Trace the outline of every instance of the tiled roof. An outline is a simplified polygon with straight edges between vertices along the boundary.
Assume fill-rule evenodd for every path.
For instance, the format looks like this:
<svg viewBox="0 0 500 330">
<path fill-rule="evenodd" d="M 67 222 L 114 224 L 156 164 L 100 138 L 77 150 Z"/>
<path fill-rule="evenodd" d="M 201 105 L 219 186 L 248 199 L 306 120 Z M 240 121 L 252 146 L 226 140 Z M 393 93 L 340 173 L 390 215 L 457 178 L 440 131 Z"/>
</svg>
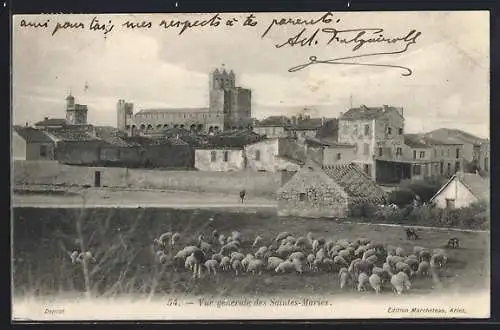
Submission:
<svg viewBox="0 0 500 330">
<path fill-rule="evenodd" d="M 383 115 L 389 110 L 397 110 L 399 114 L 400 108 L 390 106 L 384 107 L 368 107 L 363 105 L 357 108 L 350 108 L 347 112 L 340 116 L 340 119 L 359 120 L 370 120 L 375 119 Z"/>
<path fill-rule="evenodd" d="M 316 138 L 306 137 L 305 142 L 310 145 L 315 145 L 326 146 L 344 148 L 353 148 L 356 146 L 354 145 L 346 144 L 342 144 L 331 140 L 329 139 L 324 139 Z"/>
<path fill-rule="evenodd" d="M 66 119 L 54 118 L 50 118 L 39 122 L 35 123 L 35 126 L 63 126 L 67 125 Z"/>
<path fill-rule="evenodd" d="M 315 130 L 319 129 L 322 125 L 322 118 L 307 118 L 305 119 L 298 119 L 296 123 L 292 123 L 291 127 L 294 129 L 301 130 Z"/>
<path fill-rule="evenodd" d="M 14 127 L 14 131 L 18 133 L 27 143 L 53 143 L 53 140 L 44 132 L 40 130 L 34 128 L 28 127 Z"/>
<path fill-rule="evenodd" d="M 124 133 L 113 127 L 99 126 L 94 127 L 95 135 L 98 139 L 102 140 L 105 142 L 114 146 L 118 146 L 125 147 L 129 146 L 140 145 L 132 141 L 128 141 L 125 139 L 126 135 Z"/>
<path fill-rule="evenodd" d="M 376 201 L 385 196 L 386 194 L 383 189 L 379 186 L 364 173 L 362 171 L 357 164 L 342 164 L 325 167 L 323 167 L 323 171 L 338 184 L 342 187 L 349 196 L 357 198 L 363 198 L 363 199 Z"/>
<path fill-rule="evenodd" d="M 188 113 L 191 112 L 208 112 L 209 108 L 204 107 L 202 108 L 159 108 L 143 109 L 137 112 L 136 115 L 139 114 L 151 114 L 155 113 L 174 112 Z"/>
<path fill-rule="evenodd" d="M 88 134 L 87 132 L 78 130 L 64 129 L 61 129 L 57 130 L 52 130 L 48 133 L 56 138 L 56 139 L 67 142 L 80 142 L 95 141 L 99 141 L 99 139 Z"/>
<path fill-rule="evenodd" d="M 258 122 L 255 126 L 259 127 L 260 126 L 274 126 L 287 127 L 291 125 L 291 119 L 285 116 L 270 116 Z"/>
<path fill-rule="evenodd" d="M 420 136 L 417 134 L 405 134 L 404 137 L 404 144 L 410 147 L 411 148 L 433 148 L 428 144 L 426 143 L 425 139 Z"/>
<path fill-rule="evenodd" d="M 470 189 L 470 190 L 478 199 L 485 200 L 489 200 L 490 196 L 490 184 L 489 180 L 483 178 L 479 175 L 474 173 L 460 173 L 458 176 L 459 180 Z"/>
</svg>

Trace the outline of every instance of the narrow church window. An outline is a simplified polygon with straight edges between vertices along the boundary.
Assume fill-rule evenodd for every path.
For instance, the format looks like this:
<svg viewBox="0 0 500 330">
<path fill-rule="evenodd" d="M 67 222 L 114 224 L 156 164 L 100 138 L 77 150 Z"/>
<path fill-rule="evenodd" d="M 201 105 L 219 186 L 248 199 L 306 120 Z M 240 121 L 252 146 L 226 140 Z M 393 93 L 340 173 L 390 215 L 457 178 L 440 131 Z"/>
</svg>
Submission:
<svg viewBox="0 0 500 330">
<path fill-rule="evenodd" d="M 260 161 L 260 150 L 256 150 L 255 153 L 255 159 L 256 161 Z"/>
<path fill-rule="evenodd" d="M 369 134 L 370 129 L 369 125 L 365 125 L 364 128 L 364 132 L 365 136 L 368 136 Z"/>
<path fill-rule="evenodd" d="M 229 152 L 228 151 L 224 151 L 224 162 L 228 162 L 229 154 Z"/>
<path fill-rule="evenodd" d="M 300 193 L 299 196 L 299 200 L 301 201 L 305 201 L 306 199 L 306 195 L 307 197 L 306 193 Z"/>
<path fill-rule="evenodd" d="M 341 153 L 337 153 L 337 160 L 341 160 Z"/>
<path fill-rule="evenodd" d="M 215 162 L 216 160 L 216 151 L 211 151 L 211 162 Z"/>
</svg>

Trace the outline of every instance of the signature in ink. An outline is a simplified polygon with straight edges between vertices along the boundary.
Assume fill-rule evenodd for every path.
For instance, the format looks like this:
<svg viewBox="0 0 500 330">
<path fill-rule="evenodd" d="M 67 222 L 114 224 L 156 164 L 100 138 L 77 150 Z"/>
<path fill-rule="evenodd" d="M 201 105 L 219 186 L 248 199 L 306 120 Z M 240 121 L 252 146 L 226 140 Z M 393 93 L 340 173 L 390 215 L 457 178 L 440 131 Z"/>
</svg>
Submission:
<svg viewBox="0 0 500 330">
<path fill-rule="evenodd" d="M 334 58 L 326 60 L 320 60 L 315 56 L 309 56 L 309 62 L 290 68 L 288 72 L 295 72 L 303 69 L 311 65 L 318 64 L 352 65 L 359 66 L 386 67 L 404 70 L 403 76 L 410 76 L 412 72 L 411 68 L 397 65 L 353 62 L 348 60 L 359 58 L 387 55 L 394 55 L 406 52 L 411 44 L 416 44 L 417 38 L 422 34 L 413 29 L 403 37 L 388 38 L 382 35 L 383 29 L 379 28 L 365 28 L 359 29 L 339 30 L 332 28 L 325 28 L 321 29 L 316 29 L 309 37 L 304 35 L 307 29 L 304 29 L 295 36 L 290 38 L 284 43 L 276 45 L 276 48 L 281 48 L 285 46 L 290 46 L 309 47 L 316 46 L 320 41 L 319 37 L 321 36 L 320 32 L 331 35 L 326 45 L 330 45 L 334 43 L 345 44 L 355 44 L 351 51 L 355 52 L 367 44 L 389 44 L 406 43 L 402 49 L 395 51 L 376 52 L 357 55 Z M 353 32 L 358 32 L 354 37 L 344 37 L 342 36 Z M 370 31 L 372 36 L 365 37 Z"/>
</svg>

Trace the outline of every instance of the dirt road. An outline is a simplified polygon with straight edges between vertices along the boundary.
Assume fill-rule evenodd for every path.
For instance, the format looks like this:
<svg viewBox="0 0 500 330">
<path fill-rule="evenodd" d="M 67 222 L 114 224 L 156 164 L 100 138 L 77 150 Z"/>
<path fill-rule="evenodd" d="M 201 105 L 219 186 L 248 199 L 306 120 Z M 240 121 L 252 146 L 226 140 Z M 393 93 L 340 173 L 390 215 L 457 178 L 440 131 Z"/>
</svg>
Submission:
<svg viewBox="0 0 500 330">
<path fill-rule="evenodd" d="M 99 189 L 90 188 L 65 196 L 61 195 L 39 194 L 14 194 L 12 200 L 13 207 L 40 207 L 49 208 L 53 207 L 57 208 L 66 207 L 70 208 L 93 207 L 117 207 L 126 208 L 149 207 L 196 208 L 255 208 L 260 209 L 277 207 L 275 202 L 269 198 L 248 196 L 242 205 L 239 195 L 233 195 L 176 191 L 170 191 L 148 190 L 138 191 Z"/>
</svg>

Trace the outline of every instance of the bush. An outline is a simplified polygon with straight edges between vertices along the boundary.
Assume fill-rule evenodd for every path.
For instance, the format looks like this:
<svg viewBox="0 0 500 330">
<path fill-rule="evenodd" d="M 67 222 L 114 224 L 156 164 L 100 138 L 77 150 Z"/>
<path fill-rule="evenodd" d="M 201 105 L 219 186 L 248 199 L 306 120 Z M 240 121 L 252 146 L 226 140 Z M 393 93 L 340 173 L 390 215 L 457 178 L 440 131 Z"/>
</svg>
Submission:
<svg viewBox="0 0 500 330">
<path fill-rule="evenodd" d="M 420 197 L 422 202 L 429 202 L 436 192 L 446 183 L 446 179 L 439 177 L 434 177 L 421 180 L 411 181 L 407 180 L 403 181 L 400 185 L 400 189 L 406 189 L 412 191 L 416 195 Z"/>
<path fill-rule="evenodd" d="M 389 204 L 394 204 L 398 206 L 399 207 L 403 207 L 411 203 L 415 197 L 415 193 L 412 190 L 408 189 L 400 189 L 389 192 L 387 199 L 388 203 Z"/>
</svg>

